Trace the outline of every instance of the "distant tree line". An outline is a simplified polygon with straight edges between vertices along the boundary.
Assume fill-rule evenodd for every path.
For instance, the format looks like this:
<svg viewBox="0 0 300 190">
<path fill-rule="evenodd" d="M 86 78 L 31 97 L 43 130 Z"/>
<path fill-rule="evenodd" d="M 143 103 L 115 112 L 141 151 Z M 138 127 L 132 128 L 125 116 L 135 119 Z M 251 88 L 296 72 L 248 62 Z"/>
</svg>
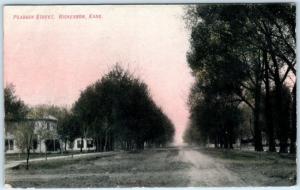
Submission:
<svg viewBox="0 0 300 190">
<path fill-rule="evenodd" d="M 189 97 L 190 113 L 190 124 L 184 137 L 187 142 L 201 144 L 214 143 L 216 147 L 232 148 L 238 137 L 243 140 L 239 133 L 242 129 L 250 125 L 249 129 L 253 137 L 253 143 L 256 151 L 263 151 L 263 138 L 268 146 L 268 150 L 272 152 L 276 151 L 276 141 L 279 140 L 280 153 L 295 153 L 296 149 L 296 49 L 296 36 L 295 32 L 296 16 L 294 4 L 243 4 L 237 5 L 211 4 L 205 5 L 190 6 L 186 12 L 186 22 L 191 31 L 191 48 L 187 55 L 188 63 L 196 80 Z M 248 110 L 252 112 L 250 116 L 244 113 Z"/>
</svg>

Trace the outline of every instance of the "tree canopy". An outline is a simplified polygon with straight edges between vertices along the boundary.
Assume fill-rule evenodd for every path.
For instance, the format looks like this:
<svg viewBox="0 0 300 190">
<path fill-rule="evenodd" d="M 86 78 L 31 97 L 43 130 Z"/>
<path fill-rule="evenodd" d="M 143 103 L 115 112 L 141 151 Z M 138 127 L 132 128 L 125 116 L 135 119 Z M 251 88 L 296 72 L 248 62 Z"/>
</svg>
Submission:
<svg viewBox="0 0 300 190">
<path fill-rule="evenodd" d="M 25 118 L 29 110 L 28 111 L 28 106 L 26 106 L 24 102 L 19 98 L 15 95 L 15 87 L 12 85 L 14 84 L 9 84 L 4 90 L 4 96 L 5 116 L 5 120 L 20 120 Z"/>
<path fill-rule="evenodd" d="M 159 107 L 153 101 L 149 92 L 147 85 L 131 74 L 127 71 L 123 70 L 118 64 L 110 72 L 93 84 L 87 87 L 82 93 L 72 109 L 73 115 L 77 120 L 81 128 L 81 136 L 85 136 L 93 137 L 96 141 L 96 148 L 102 150 L 111 150 L 115 146 L 119 146 L 125 149 L 134 149 L 132 148 L 142 149 L 145 144 L 161 146 L 172 141 L 174 133 L 174 128 L 172 123 Z"/>
<path fill-rule="evenodd" d="M 186 16 L 186 20 L 191 30 L 191 36 L 190 40 L 191 46 L 190 50 L 187 55 L 188 64 L 192 70 L 196 80 L 196 84 L 191 92 L 191 118 L 202 131 L 206 126 L 212 131 L 217 131 L 222 127 L 218 124 L 214 125 L 208 124 L 197 124 L 196 117 L 200 117 L 202 113 L 212 109 L 208 116 L 212 116 L 219 111 L 222 117 L 234 117 L 236 121 L 241 121 L 239 115 L 240 110 L 243 106 L 247 106 L 253 111 L 253 131 L 255 150 L 259 151 L 263 151 L 262 138 L 262 132 L 268 135 L 269 151 L 275 151 L 274 121 L 278 123 L 280 147 L 280 152 L 287 152 L 288 139 L 292 140 L 291 152 L 294 152 L 295 138 L 289 137 L 290 131 L 295 129 L 296 125 L 290 125 L 287 121 L 286 112 L 292 112 L 292 108 L 287 110 L 285 106 L 284 85 L 289 87 L 289 93 L 296 93 L 295 89 L 296 85 L 295 79 L 296 71 L 295 49 L 296 45 L 295 36 L 295 6 L 292 4 L 268 4 L 264 5 L 250 4 L 233 5 L 217 4 L 202 5 L 191 6 L 187 9 Z M 276 103 L 272 105 L 271 98 L 271 91 L 275 94 Z M 278 111 L 278 118 L 272 115 L 273 110 Z M 295 94 L 293 99 L 290 104 L 289 109 L 295 103 Z M 222 105 L 222 108 L 218 107 L 214 108 L 216 103 Z M 232 116 L 226 114 L 228 110 Z M 241 124 L 237 123 L 235 125 L 239 126 Z"/>
</svg>

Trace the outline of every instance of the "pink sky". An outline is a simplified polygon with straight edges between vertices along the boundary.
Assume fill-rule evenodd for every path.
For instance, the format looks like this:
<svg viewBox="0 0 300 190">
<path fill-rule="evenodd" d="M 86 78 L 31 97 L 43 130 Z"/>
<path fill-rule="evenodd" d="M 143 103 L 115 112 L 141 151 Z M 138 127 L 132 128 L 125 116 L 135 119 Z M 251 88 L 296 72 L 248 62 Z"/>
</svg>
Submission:
<svg viewBox="0 0 300 190">
<path fill-rule="evenodd" d="M 13 83 L 16 88 L 16 94 L 29 105 L 48 104 L 71 106 L 77 99 L 81 91 L 101 77 L 117 62 L 127 68 L 147 84 L 155 101 L 164 111 L 176 126 L 176 135 L 175 139 L 178 144 L 182 142 L 181 136 L 188 122 L 188 109 L 186 103 L 190 87 L 193 81 L 189 68 L 186 62 L 186 53 L 189 47 L 189 31 L 185 29 L 182 17 L 184 13 L 182 6 L 176 5 L 169 6 L 163 5 L 149 6 L 119 6 L 103 5 L 97 6 L 25 6 L 5 7 L 4 16 L 4 79 L 6 84 Z M 89 19 L 83 20 L 62 20 L 58 19 L 59 14 L 101 14 L 102 18 L 93 20 Z M 44 14 L 54 15 L 55 20 L 19 20 L 13 19 L 13 15 L 35 15 Z"/>
</svg>

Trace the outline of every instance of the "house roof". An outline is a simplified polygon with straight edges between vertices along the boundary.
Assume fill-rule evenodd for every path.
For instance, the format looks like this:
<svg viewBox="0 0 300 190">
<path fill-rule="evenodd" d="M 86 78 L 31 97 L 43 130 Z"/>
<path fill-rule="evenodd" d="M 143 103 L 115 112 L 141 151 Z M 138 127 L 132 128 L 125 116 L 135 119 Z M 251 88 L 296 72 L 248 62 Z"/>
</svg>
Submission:
<svg viewBox="0 0 300 190">
<path fill-rule="evenodd" d="M 56 120 L 57 122 L 57 118 L 51 115 L 46 115 L 48 116 L 44 116 L 42 119 Z"/>
<path fill-rule="evenodd" d="M 51 115 L 47 115 L 39 118 L 28 117 L 23 119 L 17 119 L 19 120 L 15 119 L 9 119 L 5 121 L 13 121 L 11 122 L 16 121 L 48 121 L 57 122 L 58 120 L 58 119 Z"/>
</svg>

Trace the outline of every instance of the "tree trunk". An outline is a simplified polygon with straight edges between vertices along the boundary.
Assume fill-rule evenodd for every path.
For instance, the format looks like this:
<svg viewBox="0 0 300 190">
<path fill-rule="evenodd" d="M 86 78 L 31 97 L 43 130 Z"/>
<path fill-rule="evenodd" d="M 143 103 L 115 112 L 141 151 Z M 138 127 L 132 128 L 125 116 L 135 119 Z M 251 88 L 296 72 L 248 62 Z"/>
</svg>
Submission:
<svg viewBox="0 0 300 190">
<path fill-rule="evenodd" d="M 108 143 L 107 147 L 108 151 L 111 151 L 111 134 L 109 134 L 108 137 Z"/>
<path fill-rule="evenodd" d="M 95 141 L 96 148 L 95 148 L 97 153 L 98 151 L 99 153 L 99 138 L 97 136 L 95 139 L 96 143 Z"/>
<path fill-rule="evenodd" d="M 226 130 L 224 133 L 224 148 L 226 149 L 230 148 L 228 146 L 228 133 Z"/>
<path fill-rule="evenodd" d="M 108 132 L 106 130 L 105 136 L 104 149 L 104 151 L 108 151 L 107 150 L 108 136 Z"/>
<path fill-rule="evenodd" d="M 113 135 L 111 138 L 111 150 L 114 151 L 115 147 L 115 143 Z"/>
<path fill-rule="evenodd" d="M 279 132 L 280 146 L 280 153 L 287 153 L 288 151 L 288 142 L 287 144 L 288 136 L 288 126 L 285 126 L 285 124 L 282 117 L 281 116 L 285 115 L 283 114 L 282 101 L 282 87 L 279 74 L 279 70 L 278 66 L 279 65 L 275 66 L 275 75 L 274 79 L 275 85 L 276 106 L 279 114 L 278 120 L 279 128 L 280 134 Z"/>
<path fill-rule="evenodd" d="M 29 168 L 29 162 L 30 152 L 30 148 L 27 148 L 27 152 L 26 165 L 26 170 L 30 169 Z"/>
<path fill-rule="evenodd" d="M 234 137 L 232 126 L 230 124 L 229 128 L 230 127 L 228 135 L 229 141 L 229 148 L 232 149 L 233 149 L 233 145 Z"/>
<path fill-rule="evenodd" d="M 265 68 L 265 88 L 266 92 L 265 97 L 265 113 L 266 123 L 268 131 L 268 135 L 269 149 L 270 152 L 276 152 L 274 135 L 274 131 L 272 113 L 272 109 L 270 99 L 270 92 L 269 73 L 269 64 L 267 58 L 267 53 L 265 50 L 263 53 L 263 57 Z"/>
<path fill-rule="evenodd" d="M 67 139 L 65 139 L 65 143 L 64 150 L 66 153 L 67 149 Z"/>
<path fill-rule="evenodd" d="M 47 160 L 47 148 L 46 146 L 45 153 L 45 160 Z"/>
<path fill-rule="evenodd" d="M 42 140 L 40 140 L 40 153 L 42 153 L 41 149 L 42 145 Z"/>
<path fill-rule="evenodd" d="M 263 151 L 262 141 L 262 137 L 260 123 L 259 124 L 260 116 L 259 118 L 260 112 L 261 93 L 261 89 L 260 72 L 260 64 L 257 64 L 256 68 L 255 69 L 255 85 L 254 96 L 255 104 L 253 112 L 254 118 L 254 147 L 256 151 Z"/>
<path fill-rule="evenodd" d="M 55 153 L 56 149 L 56 143 L 55 139 L 51 139 L 53 140 L 53 150 Z"/>
<path fill-rule="evenodd" d="M 297 126 L 296 117 L 297 117 L 296 110 L 296 83 L 295 83 L 292 91 L 292 95 L 293 99 L 292 104 L 292 127 L 290 135 L 291 143 L 290 148 L 290 152 L 291 154 L 295 154 L 296 152 L 296 142 L 297 132 L 297 128 L 296 124 Z"/>
<path fill-rule="evenodd" d="M 80 149 L 80 153 L 82 153 L 83 145 L 83 137 L 81 137 L 81 144 Z"/>
<path fill-rule="evenodd" d="M 26 170 L 30 169 L 29 168 L 29 163 L 30 151 L 32 139 L 32 135 L 30 135 L 29 140 L 29 144 L 27 146 L 27 151 L 26 166 Z"/>
<path fill-rule="evenodd" d="M 103 150 L 103 137 L 100 137 L 99 140 L 99 148 L 101 149 L 99 149 L 101 153 Z"/>
<path fill-rule="evenodd" d="M 280 153 L 287 153 L 288 151 L 288 142 L 287 144 L 288 136 L 288 126 L 285 126 L 285 123 L 281 117 L 281 116 L 285 115 L 283 114 L 282 101 L 282 85 L 280 77 L 280 71 L 279 67 L 274 51 L 270 35 L 266 36 L 267 40 L 268 46 L 272 61 L 274 65 L 274 77 L 275 89 L 276 109 L 278 112 L 279 118 L 278 116 L 279 131 L 280 149 Z"/>
</svg>

